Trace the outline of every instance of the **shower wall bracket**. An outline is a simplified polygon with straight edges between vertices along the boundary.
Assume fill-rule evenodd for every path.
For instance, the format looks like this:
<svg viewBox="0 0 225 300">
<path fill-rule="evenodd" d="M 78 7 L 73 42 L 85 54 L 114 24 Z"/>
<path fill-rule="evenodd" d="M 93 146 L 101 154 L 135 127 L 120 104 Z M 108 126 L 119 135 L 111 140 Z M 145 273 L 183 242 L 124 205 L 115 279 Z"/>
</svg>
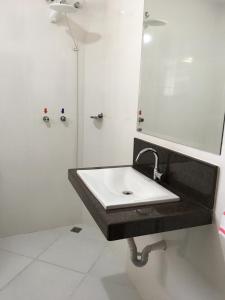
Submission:
<svg viewBox="0 0 225 300">
<path fill-rule="evenodd" d="M 130 238 L 128 239 L 127 239 L 130 251 L 130 255 L 132 263 L 137 267 L 142 267 L 144 266 L 148 263 L 149 255 L 152 251 L 160 250 L 164 250 L 164 252 L 167 248 L 167 245 L 165 240 L 162 240 L 158 242 L 148 245 L 141 251 L 143 252 L 138 252 L 136 244 L 134 238 Z"/>
</svg>

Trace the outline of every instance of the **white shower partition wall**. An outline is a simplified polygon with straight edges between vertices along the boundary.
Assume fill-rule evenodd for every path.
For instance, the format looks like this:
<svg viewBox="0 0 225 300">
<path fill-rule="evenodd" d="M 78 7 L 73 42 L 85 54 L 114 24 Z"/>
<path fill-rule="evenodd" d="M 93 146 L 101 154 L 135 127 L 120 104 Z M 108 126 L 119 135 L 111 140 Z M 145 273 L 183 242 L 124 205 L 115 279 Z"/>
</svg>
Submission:
<svg viewBox="0 0 225 300">
<path fill-rule="evenodd" d="M 73 41 L 67 32 L 65 26 L 56 26 L 48 21 L 48 5 L 45 1 L 39 0 L 35 1 L 25 0 L 19 1 L 14 0 L 1 2 L 0 18 L 1 22 L 0 35 L 0 117 L 1 121 L 0 132 L 1 141 L 0 154 L 0 236 L 29 232 L 80 222 L 81 205 L 67 179 L 67 169 L 76 166 L 76 160 L 77 124 L 76 120 L 77 98 L 77 54 L 73 50 L 74 46 Z M 47 125 L 42 120 L 44 108 L 47 108 L 50 121 Z M 61 108 L 65 108 L 66 123 L 60 122 Z"/>
</svg>

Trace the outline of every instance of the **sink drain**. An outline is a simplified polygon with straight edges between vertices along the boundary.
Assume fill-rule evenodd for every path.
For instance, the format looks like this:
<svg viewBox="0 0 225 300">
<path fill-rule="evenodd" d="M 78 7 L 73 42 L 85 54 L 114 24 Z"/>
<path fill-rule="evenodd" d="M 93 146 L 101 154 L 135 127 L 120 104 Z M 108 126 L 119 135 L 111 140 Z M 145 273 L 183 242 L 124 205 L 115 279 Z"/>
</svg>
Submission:
<svg viewBox="0 0 225 300">
<path fill-rule="evenodd" d="M 122 192 L 124 195 L 132 195 L 134 193 L 131 191 L 126 190 Z"/>
</svg>

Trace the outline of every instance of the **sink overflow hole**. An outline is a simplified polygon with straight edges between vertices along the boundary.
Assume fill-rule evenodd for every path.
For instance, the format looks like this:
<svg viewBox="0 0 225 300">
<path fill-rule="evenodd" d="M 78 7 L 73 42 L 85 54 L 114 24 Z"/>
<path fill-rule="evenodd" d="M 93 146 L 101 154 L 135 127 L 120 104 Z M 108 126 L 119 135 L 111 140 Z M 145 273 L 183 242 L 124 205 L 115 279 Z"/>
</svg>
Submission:
<svg viewBox="0 0 225 300">
<path fill-rule="evenodd" d="M 123 191 L 122 193 L 125 195 L 132 195 L 134 193 L 131 191 Z"/>
</svg>

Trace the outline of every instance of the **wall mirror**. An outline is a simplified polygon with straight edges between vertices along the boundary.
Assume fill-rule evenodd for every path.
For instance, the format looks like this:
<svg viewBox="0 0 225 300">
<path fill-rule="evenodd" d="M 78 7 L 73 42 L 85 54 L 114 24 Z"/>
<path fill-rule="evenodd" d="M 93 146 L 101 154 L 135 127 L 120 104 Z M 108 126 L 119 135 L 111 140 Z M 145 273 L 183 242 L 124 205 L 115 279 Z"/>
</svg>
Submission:
<svg viewBox="0 0 225 300">
<path fill-rule="evenodd" d="M 219 154 L 221 150 L 224 123 L 225 101 L 225 0 L 172 0 L 168 1 L 160 0 L 145 0 L 143 27 L 142 56 L 138 116 L 138 130 L 150 135 L 203 150 L 209 152 Z"/>
</svg>

